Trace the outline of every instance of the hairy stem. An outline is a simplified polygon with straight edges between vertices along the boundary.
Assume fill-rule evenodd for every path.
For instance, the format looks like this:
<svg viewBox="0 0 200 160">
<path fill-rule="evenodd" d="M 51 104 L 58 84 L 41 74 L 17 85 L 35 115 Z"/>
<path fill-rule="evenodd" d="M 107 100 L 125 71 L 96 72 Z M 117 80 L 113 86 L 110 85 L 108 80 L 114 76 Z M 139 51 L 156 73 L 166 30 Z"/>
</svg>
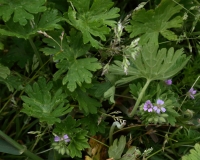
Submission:
<svg viewBox="0 0 200 160">
<path fill-rule="evenodd" d="M 133 117 L 138 108 L 144 94 L 151 81 L 152 80 L 147 79 L 147 80 L 139 95 L 139 96 L 133 109 L 129 115 L 127 116 L 132 117 Z"/>
</svg>

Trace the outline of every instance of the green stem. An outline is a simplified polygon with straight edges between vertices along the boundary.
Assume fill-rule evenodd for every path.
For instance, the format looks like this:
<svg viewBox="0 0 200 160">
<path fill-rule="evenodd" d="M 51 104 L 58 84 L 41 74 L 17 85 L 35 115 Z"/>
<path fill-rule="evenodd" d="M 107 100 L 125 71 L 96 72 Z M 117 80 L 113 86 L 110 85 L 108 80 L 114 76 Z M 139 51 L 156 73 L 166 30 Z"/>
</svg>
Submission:
<svg viewBox="0 0 200 160">
<path fill-rule="evenodd" d="M 145 158 L 148 159 L 158 153 L 162 151 L 164 149 L 159 149 L 161 150 L 158 150 L 147 157 Z M 165 147 L 165 149 L 168 148 L 170 148 L 170 146 L 166 146 L 168 147 Z"/>
<path fill-rule="evenodd" d="M 38 135 L 37 138 L 34 144 L 31 149 L 32 152 L 33 150 L 41 138 L 43 134 L 44 135 L 46 131 L 48 128 L 47 126 L 41 135 L 40 133 L 39 137 Z M 40 130 L 41 132 L 41 127 Z"/>
<path fill-rule="evenodd" d="M 113 123 L 110 129 L 109 136 L 109 144 L 112 145 L 113 141 L 113 133 L 116 125 L 118 129 L 122 129 L 126 124 L 126 122 L 127 121 L 123 120 L 124 121 L 119 123 L 118 121 L 113 122 Z"/>
<path fill-rule="evenodd" d="M 0 130 L 0 136 L 13 146 L 17 149 L 22 153 L 29 157 L 30 158 L 36 160 L 41 160 L 43 159 L 39 157 L 28 150 L 27 151 L 26 147 L 23 147 L 23 146 L 19 144 L 4 133 Z"/>
<path fill-rule="evenodd" d="M 9 98 L 1 109 L 0 112 L 1 113 L 2 113 L 4 109 L 8 104 L 10 102 L 11 98 Z M 13 94 L 12 96 L 14 97 L 17 92 L 17 89 Z"/>
<path fill-rule="evenodd" d="M 31 38 L 29 38 L 29 41 L 34 51 L 34 52 L 36 55 L 39 61 L 41 67 L 42 65 L 43 67 L 43 63 L 39 53 L 36 47 Z"/>
<path fill-rule="evenodd" d="M 109 136 L 109 141 L 110 147 L 112 145 L 113 141 L 113 134 L 116 124 L 114 121 L 110 129 Z"/>
<path fill-rule="evenodd" d="M 109 148 L 109 146 L 98 140 L 92 137 L 86 135 L 86 137 L 87 137 L 94 140 L 95 141 Z"/>
<path fill-rule="evenodd" d="M 168 137 L 172 139 L 176 134 L 177 133 L 184 127 L 181 126 L 175 130 L 175 131 Z M 174 145 L 170 139 L 169 143 L 171 147 L 173 152 L 175 155 L 176 157 L 177 155 L 177 153 L 176 153 Z"/>
<path fill-rule="evenodd" d="M 142 91 L 140 93 L 135 105 L 133 109 L 129 115 L 127 116 L 132 117 L 133 117 L 138 108 L 141 101 L 145 92 L 151 81 L 152 80 L 147 79 L 146 83 L 142 89 Z"/>
</svg>

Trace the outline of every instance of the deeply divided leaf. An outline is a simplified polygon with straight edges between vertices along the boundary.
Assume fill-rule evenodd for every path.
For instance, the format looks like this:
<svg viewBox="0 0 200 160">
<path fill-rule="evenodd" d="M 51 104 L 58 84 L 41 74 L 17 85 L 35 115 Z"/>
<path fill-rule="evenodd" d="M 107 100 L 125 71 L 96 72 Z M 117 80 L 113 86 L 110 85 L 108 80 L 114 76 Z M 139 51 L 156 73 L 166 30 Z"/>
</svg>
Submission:
<svg viewBox="0 0 200 160">
<path fill-rule="evenodd" d="M 44 5 L 46 1 L 47 0 L 33 0 L 35 1 L 28 0 L 24 0 L 16 1 L 0 0 L 0 16 L 6 23 L 11 17 L 13 13 L 13 22 L 19 22 L 21 26 L 22 25 L 26 25 L 28 20 L 34 20 L 34 15 L 32 14 L 38 14 L 36 13 L 42 12 L 46 10 L 46 8 Z"/>
<path fill-rule="evenodd" d="M 118 11 L 119 13 L 119 8 L 112 8 L 112 7 L 114 3 L 110 0 L 97 0 L 93 1 L 89 0 L 71 0 L 69 1 L 71 5 L 71 6 L 68 11 L 65 15 L 66 19 L 66 21 L 78 30 L 80 30 L 83 36 L 83 40 L 84 44 L 88 43 L 89 42 L 91 43 L 93 47 L 97 48 L 101 45 L 100 44 L 96 38 L 100 38 L 103 41 L 107 40 L 105 34 L 109 34 L 110 30 L 111 29 L 107 26 L 113 27 L 116 23 L 113 19 L 119 16 Z"/>
<path fill-rule="evenodd" d="M 169 29 L 176 28 L 180 28 L 182 25 L 182 17 L 178 16 L 174 16 L 183 8 L 181 6 L 170 0 L 162 0 L 161 2 L 155 10 L 149 10 L 147 11 L 144 9 L 139 10 L 134 12 L 132 16 L 132 20 L 130 21 L 130 25 L 127 26 L 126 29 L 130 34 L 131 32 L 130 37 L 132 38 L 138 36 L 140 36 L 140 44 L 144 44 L 148 42 L 154 43 L 158 44 L 158 40 L 159 34 L 160 34 L 167 39 L 170 40 L 174 41 L 178 39 L 176 34 L 171 30 Z"/>
<path fill-rule="evenodd" d="M 102 67 L 96 58 L 88 58 L 90 57 L 85 58 L 82 56 L 86 56 L 90 47 L 89 45 L 84 45 L 82 41 L 82 37 L 80 33 L 72 32 L 71 31 L 71 36 L 63 39 L 62 49 L 61 46 L 60 46 L 50 39 L 46 39 L 44 40 L 50 47 L 51 48 L 47 48 L 41 49 L 44 53 L 48 55 L 50 54 L 54 56 L 54 61 L 59 61 L 56 66 L 59 70 L 54 74 L 54 80 L 56 80 L 62 76 L 63 75 L 64 76 L 62 81 L 63 85 L 67 84 L 67 88 L 72 92 L 77 88 L 77 85 L 81 86 L 84 82 L 88 83 L 92 83 L 91 82 L 93 76 L 92 72 L 96 71 Z M 57 36 L 53 36 L 58 42 L 59 40 L 59 35 L 55 35 Z"/>
<path fill-rule="evenodd" d="M 32 85 L 27 85 L 25 89 L 25 93 L 26 92 L 28 96 L 21 96 L 22 100 L 24 101 L 23 105 L 23 109 L 21 111 L 25 113 L 29 116 L 31 116 L 37 118 L 42 122 L 45 122 L 50 125 L 54 124 L 56 122 L 60 122 L 60 116 L 64 115 L 70 112 L 72 109 L 67 105 L 66 96 L 67 95 L 63 94 L 61 89 L 59 89 L 54 93 L 51 92 L 52 87 L 53 85 L 51 81 L 47 83 L 45 79 L 44 78 L 40 78 L 40 79 L 31 86 Z"/>
</svg>

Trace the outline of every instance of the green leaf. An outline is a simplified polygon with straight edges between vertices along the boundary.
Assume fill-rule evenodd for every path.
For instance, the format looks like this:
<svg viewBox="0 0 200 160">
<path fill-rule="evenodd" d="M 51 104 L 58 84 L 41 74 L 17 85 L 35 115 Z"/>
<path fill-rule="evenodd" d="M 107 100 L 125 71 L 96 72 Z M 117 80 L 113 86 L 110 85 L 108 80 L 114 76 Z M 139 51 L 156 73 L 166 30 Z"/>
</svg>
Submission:
<svg viewBox="0 0 200 160">
<path fill-rule="evenodd" d="M 23 105 L 23 109 L 21 111 L 25 113 L 29 116 L 32 116 L 39 119 L 41 122 L 45 122 L 49 124 L 50 125 L 54 124 L 55 122 L 59 122 L 61 121 L 59 117 L 68 113 L 73 109 L 66 105 L 66 94 L 63 94 L 61 89 L 59 89 L 53 94 L 51 91 L 53 84 L 51 81 L 47 83 L 45 79 L 41 77 L 38 81 L 33 84 L 33 86 L 27 85 L 25 89 L 25 92 L 29 95 L 27 96 L 21 96 L 22 100 L 24 101 Z"/>
<path fill-rule="evenodd" d="M 137 160 L 138 158 L 139 155 L 140 157 L 141 153 L 135 146 L 131 146 L 126 153 L 127 154 L 124 154 L 120 160 Z"/>
<path fill-rule="evenodd" d="M 10 73 L 10 69 L 9 68 L 4 66 L 1 64 L 0 65 L 0 77 L 2 77 L 4 79 L 8 78 L 7 77 Z"/>
<path fill-rule="evenodd" d="M 11 36 L 15 36 L 15 37 L 27 39 L 32 35 L 36 34 L 38 30 L 46 31 L 55 29 L 59 29 L 63 28 L 57 23 L 63 20 L 63 18 L 58 16 L 58 11 L 56 10 L 48 10 L 40 14 L 38 14 L 34 16 L 34 20 L 24 26 L 22 26 L 17 23 L 15 23 L 11 20 L 5 23 L 5 26 L 2 26 L 1 30 L 0 28 L 0 34 L 2 35 Z"/>
<path fill-rule="evenodd" d="M 87 113 L 96 114 L 97 112 L 97 110 L 101 105 L 102 104 L 95 99 L 91 97 L 86 93 L 81 90 L 82 89 L 77 89 L 76 92 L 73 92 L 72 95 L 74 99 L 78 101 L 79 107 L 80 110 L 84 112 L 85 115 L 89 114 Z"/>
<path fill-rule="evenodd" d="M 86 148 L 89 148 L 89 144 L 87 143 L 88 139 L 86 138 L 87 134 L 87 131 L 82 131 L 77 133 L 71 138 L 70 136 L 71 140 L 70 143 L 68 147 L 69 151 L 70 151 L 69 154 L 72 158 L 77 157 L 75 156 L 79 157 L 82 157 L 82 153 L 81 151 Z"/>
<path fill-rule="evenodd" d="M 47 7 L 43 6 L 46 2 L 46 0 L 37 0 L 33 1 L 29 0 L 11 1 L 5 0 L 0 0 L 0 17 L 6 22 L 10 19 L 12 14 L 13 14 L 13 21 L 15 22 L 19 22 L 21 26 L 22 24 L 23 26 L 27 24 L 27 20 L 34 20 L 34 16 L 31 14 L 36 14 L 40 12 L 42 12 L 46 10 L 46 8 Z"/>
<path fill-rule="evenodd" d="M 114 97 L 115 93 L 115 86 L 113 86 L 107 90 L 104 94 L 104 98 L 109 98 L 110 96 L 110 101 L 113 103 L 115 103 Z"/>
<path fill-rule="evenodd" d="M 86 148 L 89 148 L 89 144 L 87 143 L 88 139 L 86 138 L 87 134 L 87 131 L 84 130 L 80 128 L 79 129 L 80 123 L 81 125 L 80 121 L 77 121 L 70 116 L 68 116 L 65 120 L 60 123 L 56 123 L 55 127 L 54 132 L 61 135 L 63 134 L 67 134 L 69 136 L 70 140 L 70 142 L 68 146 L 67 147 L 69 150 L 69 155 L 73 158 L 77 156 L 78 157 L 82 157 L 82 155 L 81 151 Z"/>
<path fill-rule="evenodd" d="M 121 84 L 127 83 L 139 78 L 145 78 L 151 80 L 165 80 L 173 76 L 181 70 L 187 63 L 190 57 L 186 57 L 183 53 L 183 49 L 180 49 L 176 51 L 175 52 L 173 47 L 168 50 L 165 48 L 158 50 L 158 46 L 154 44 L 148 43 L 142 47 L 142 50 L 140 54 L 139 53 L 136 59 L 130 58 L 131 63 L 128 69 L 128 76 L 127 76 L 116 82 L 116 84 L 120 85 Z M 125 75 L 125 74 L 122 67 L 122 62 L 118 61 L 115 61 L 115 64 L 110 66 L 109 70 L 111 74 Z"/>
<path fill-rule="evenodd" d="M 20 150 L 16 148 L 12 145 L 3 139 L 0 138 L 0 152 L 6 153 L 14 155 L 21 155 L 23 152 L 23 150 Z"/>
<path fill-rule="evenodd" d="M 112 7 L 114 3 L 110 0 L 97 0 L 93 1 L 89 0 L 70 0 L 71 6 L 68 11 L 65 15 L 66 19 L 67 22 L 73 26 L 78 30 L 80 30 L 83 35 L 83 40 L 84 44 L 88 43 L 89 42 L 91 43 L 93 47 L 97 48 L 101 45 L 100 44 L 95 38 L 95 37 L 99 37 L 101 40 L 105 41 L 106 39 L 105 34 L 109 34 L 110 30 L 109 26 L 113 27 L 116 23 L 113 19 L 118 17 L 119 8 L 112 8 Z"/>
<path fill-rule="evenodd" d="M 181 12 L 179 11 L 183 8 L 181 6 L 170 0 L 162 0 L 161 2 L 155 10 L 149 10 L 147 11 L 144 9 L 139 10 L 134 12 L 132 16 L 132 20 L 130 21 L 130 25 L 129 25 L 125 28 L 130 34 L 131 32 L 130 37 L 132 38 L 138 36 L 140 36 L 140 44 L 144 44 L 148 42 L 149 40 L 151 43 L 155 43 L 158 44 L 158 38 L 159 34 L 160 34 L 167 39 L 172 41 L 176 41 L 178 39 L 176 34 L 169 29 L 174 28 L 180 28 L 182 25 L 182 21 L 183 23 L 182 17 L 178 16 L 175 17 L 175 14 Z"/>
<path fill-rule="evenodd" d="M 194 147 L 195 148 L 190 150 L 190 154 L 186 155 L 182 157 L 182 160 L 199 160 L 200 158 L 200 144 L 196 143 Z"/>
<path fill-rule="evenodd" d="M 6 79 L 4 79 L 0 77 L 0 82 L 6 84 L 7 88 L 8 86 L 9 91 L 13 92 L 15 88 L 17 90 L 21 90 L 25 87 L 22 86 L 23 83 L 22 78 L 21 76 L 17 74 L 18 75 L 14 75 L 10 74 Z"/>
<path fill-rule="evenodd" d="M 90 115 L 86 116 L 80 120 L 81 123 L 84 127 L 84 129 L 88 130 L 89 134 L 89 135 L 94 136 L 97 132 L 101 133 L 105 133 L 106 125 L 107 124 L 103 121 L 101 121 L 98 125 L 99 118 L 101 118 L 97 115 L 89 114 Z M 94 123 L 91 123 L 92 122 Z"/>
<path fill-rule="evenodd" d="M 77 83 L 80 87 L 83 82 L 90 83 L 91 83 L 91 78 L 92 80 L 93 74 L 92 75 L 91 71 L 95 71 L 101 68 L 101 66 L 98 62 L 98 59 L 94 58 L 82 58 L 84 59 L 79 59 L 74 62 L 69 68 L 69 70 L 67 74 L 63 79 L 63 84 L 66 84 L 67 82 L 67 86 L 70 91 L 74 91 L 77 87 Z M 62 62 L 62 66 L 57 65 L 58 68 L 65 68 L 65 67 Z"/>
<path fill-rule="evenodd" d="M 62 81 L 63 85 L 67 84 L 67 88 L 72 92 L 77 88 L 77 85 L 81 86 L 84 82 L 88 83 L 92 83 L 91 82 L 93 76 L 92 71 L 96 71 L 102 67 L 96 58 L 79 58 L 86 54 L 87 54 L 88 51 L 90 47 L 89 45 L 84 45 L 82 41 L 82 37 L 80 33 L 78 33 L 71 31 L 73 32 L 70 32 L 71 37 L 64 37 L 62 49 L 60 47 L 62 46 L 60 46 L 50 39 L 44 39 L 45 42 L 49 44 L 47 45 L 52 47 L 51 48 L 45 47 L 47 48 L 40 49 L 47 55 L 54 55 L 54 61 L 59 61 L 56 65 L 56 66 L 59 70 L 54 74 L 54 80 L 56 80 L 61 77 L 62 74 L 65 73 L 64 77 Z M 59 41 L 59 36 L 56 32 L 51 36 L 56 39 L 55 40 Z"/>
<path fill-rule="evenodd" d="M 93 85 L 91 89 L 90 88 L 89 93 L 93 95 L 93 96 L 98 98 L 102 98 L 104 94 L 112 85 L 110 82 L 99 82 L 97 83 L 93 83 Z"/>
<path fill-rule="evenodd" d="M 0 60 L 0 63 L 2 63 L 6 65 L 10 68 L 17 64 L 20 68 L 25 68 L 25 66 L 27 63 L 28 62 L 32 62 L 33 57 L 34 53 L 34 51 L 30 49 L 31 47 L 30 43 L 27 41 L 23 39 L 20 39 L 13 37 L 11 41 L 11 43 L 13 43 L 12 47 L 9 49 L 8 53 L 2 56 Z M 35 41 L 35 44 L 38 48 L 38 41 Z"/>
<path fill-rule="evenodd" d="M 112 159 L 116 160 L 120 159 L 124 150 L 126 143 L 126 138 L 125 136 L 121 136 L 119 140 L 117 139 L 114 140 L 113 145 L 109 147 L 108 154 L 109 154 L 109 158 L 114 158 Z"/>
</svg>

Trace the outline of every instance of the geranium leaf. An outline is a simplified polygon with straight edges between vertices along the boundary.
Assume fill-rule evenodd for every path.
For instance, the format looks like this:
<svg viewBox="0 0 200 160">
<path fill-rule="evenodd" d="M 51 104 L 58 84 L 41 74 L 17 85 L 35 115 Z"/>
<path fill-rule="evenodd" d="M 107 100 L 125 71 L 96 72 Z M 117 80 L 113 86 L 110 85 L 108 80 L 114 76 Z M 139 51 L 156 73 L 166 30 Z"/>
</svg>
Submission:
<svg viewBox="0 0 200 160">
<path fill-rule="evenodd" d="M 105 35 L 110 33 L 110 29 L 107 27 L 109 26 L 113 27 L 116 23 L 113 19 L 119 16 L 118 11 L 119 13 L 119 8 L 110 8 L 112 7 L 114 3 L 109 0 L 96 0 L 91 2 L 91 0 L 80 0 L 82 1 L 76 0 L 70 0 L 72 7 L 70 7 L 68 11 L 65 15 L 66 19 L 67 22 L 73 26 L 78 30 L 80 30 L 83 35 L 83 40 L 84 44 L 85 44 L 89 42 L 93 45 L 92 46 L 97 48 L 101 45 L 100 44 L 94 37 L 98 37 L 102 40 L 105 41 L 106 39 Z M 74 9 L 75 7 L 76 11 Z"/>
<path fill-rule="evenodd" d="M 20 24 L 16 23 L 15 23 L 11 20 L 5 23 L 5 27 L 1 28 L 0 30 L 0 34 L 2 35 L 11 36 L 15 36 L 15 37 L 27 39 L 32 35 L 36 34 L 38 30 L 46 31 L 56 29 L 54 28 L 58 29 L 63 28 L 57 23 L 63 20 L 63 18 L 58 16 L 58 11 L 56 10 L 48 10 L 40 14 L 38 14 L 34 16 L 34 20 L 30 21 L 30 23 L 25 24 L 27 25 L 21 26 Z"/>
<path fill-rule="evenodd" d="M 21 26 L 22 24 L 23 26 L 27 24 L 27 20 L 34 20 L 34 16 L 31 14 L 36 14 L 40 12 L 42 12 L 46 10 L 46 8 L 47 7 L 43 6 L 46 2 L 46 0 L 34 0 L 36 1 L 26 0 L 14 1 L 0 0 L 0 16 L 6 23 L 11 17 L 13 13 L 13 21 L 15 22 L 19 22 Z"/>
<path fill-rule="evenodd" d="M 180 28 L 182 25 L 182 21 L 183 23 L 182 17 L 178 16 L 174 17 L 175 14 L 180 12 L 179 11 L 183 8 L 181 6 L 170 0 L 162 0 L 161 2 L 155 10 L 149 10 L 147 11 L 144 9 L 139 10 L 134 12 L 132 16 L 132 20 L 130 21 L 130 25 L 127 26 L 126 29 L 130 34 L 131 32 L 130 37 L 132 38 L 138 36 L 140 36 L 140 44 L 144 44 L 148 42 L 149 40 L 151 43 L 155 43 L 158 44 L 158 38 L 159 34 L 160 34 L 169 40 L 173 40 L 173 41 L 177 40 L 177 35 L 174 35 L 176 34 L 169 29 L 174 28 Z"/>
<path fill-rule="evenodd" d="M 115 139 L 112 146 L 110 146 L 108 151 L 109 157 L 117 160 L 121 158 L 123 152 L 126 144 L 126 138 L 125 136 L 121 136 L 118 141 L 118 139 Z"/>
<path fill-rule="evenodd" d="M 79 107 L 80 110 L 84 112 L 85 115 L 88 115 L 88 113 L 95 114 L 97 113 L 97 110 L 101 105 L 102 104 L 95 99 L 90 96 L 86 93 L 82 91 L 82 90 L 78 88 L 75 93 L 74 91 L 72 94 L 72 95 L 74 99 L 78 101 Z"/>
<path fill-rule="evenodd" d="M 25 93 L 26 92 L 28 96 L 21 96 L 22 100 L 24 101 L 23 105 L 23 109 L 21 111 L 25 113 L 29 116 L 32 116 L 39 119 L 41 122 L 45 122 L 49 124 L 50 125 L 54 124 L 56 122 L 60 122 L 60 116 L 64 115 L 68 113 L 72 110 L 66 103 L 66 94 L 63 94 L 61 89 L 58 89 L 54 94 L 52 93 L 51 92 L 53 85 L 51 81 L 47 83 L 45 79 L 41 77 L 38 81 L 33 84 L 33 86 L 27 85 L 25 89 Z"/>
<path fill-rule="evenodd" d="M 77 88 L 77 85 L 81 86 L 84 82 L 88 83 L 92 83 L 91 82 L 93 76 L 92 72 L 96 71 L 102 67 L 96 58 L 79 58 L 87 54 L 90 47 L 89 45 L 84 45 L 82 41 L 82 37 L 80 33 L 78 33 L 71 31 L 73 32 L 70 32 L 71 36 L 66 38 L 64 38 L 63 43 L 62 49 L 54 42 L 50 39 L 44 39 L 44 40 L 51 48 L 48 47 L 41 49 L 46 55 L 54 55 L 54 59 L 55 61 L 59 61 L 56 66 L 59 70 L 54 74 L 54 80 L 56 80 L 61 77 L 62 74 L 65 73 L 64 77 L 62 81 L 63 85 L 67 84 L 67 88 L 72 92 Z M 54 34 L 56 35 L 52 35 L 55 39 L 59 41 L 59 35 Z"/>
<path fill-rule="evenodd" d="M 88 132 L 84 130 L 79 127 L 81 123 L 78 121 L 77 121 L 70 116 L 68 116 L 65 120 L 60 123 L 56 123 L 55 126 L 54 132 L 58 134 L 67 134 L 69 136 L 70 140 L 70 142 L 68 146 L 66 146 L 69 150 L 69 155 L 73 158 L 77 156 L 77 157 L 81 157 L 82 155 L 81 151 L 86 148 L 89 148 L 88 139 L 86 137 Z"/>
<path fill-rule="evenodd" d="M 157 45 L 149 43 L 142 47 L 142 51 L 141 52 L 137 57 L 136 59 L 130 58 L 131 63 L 128 69 L 128 76 L 127 76 L 116 82 L 117 85 L 122 84 L 130 82 L 138 78 L 145 78 L 151 80 L 165 80 L 173 76 L 181 70 L 187 63 L 190 57 L 186 57 L 183 53 L 183 50 L 181 49 L 174 51 L 174 48 L 171 48 L 168 50 L 165 48 L 158 50 L 158 45 Z M 111 74 L 125 75 L 124 71 L 122 67 L 122 62 L 118 61 L 115 61 L 115 64 L 110 66 L 109 70 Z"/>
</svg>

